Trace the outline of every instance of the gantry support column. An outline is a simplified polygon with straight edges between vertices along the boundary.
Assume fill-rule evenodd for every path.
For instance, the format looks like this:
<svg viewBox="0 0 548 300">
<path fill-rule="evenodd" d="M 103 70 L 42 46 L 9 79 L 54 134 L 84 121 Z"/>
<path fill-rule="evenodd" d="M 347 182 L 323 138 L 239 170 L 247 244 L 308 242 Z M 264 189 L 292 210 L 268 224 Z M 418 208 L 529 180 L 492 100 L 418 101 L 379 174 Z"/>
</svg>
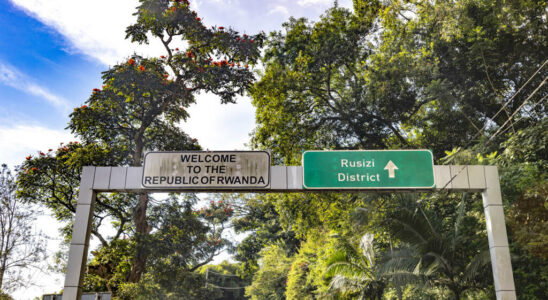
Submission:
<svg viewBox="0 0 548 300">
<path fill-rule="evenodd" d="M 516 294 L 512 268 L 504 214 L 499 179 L 498 171 L 496 166 L 485 166 L 485 172 L 486 188 L 482 194 L 490 251 L 491 261 L 497 300 L 512 300 L 517 299 Z"/>
<path fill-rule="evenodd" d="M 93 211 L 96 197 L 96 193 L 93 189 L 96 167 L 84 167 L 82 172 L 80 185 L 79 196 L 77 205 L 72 237 L 69 252 L 63 295 L 63 300 L 76 300 L 81 299 L 83 281 L 86 265 L 91 230 Z"/>
</svg>

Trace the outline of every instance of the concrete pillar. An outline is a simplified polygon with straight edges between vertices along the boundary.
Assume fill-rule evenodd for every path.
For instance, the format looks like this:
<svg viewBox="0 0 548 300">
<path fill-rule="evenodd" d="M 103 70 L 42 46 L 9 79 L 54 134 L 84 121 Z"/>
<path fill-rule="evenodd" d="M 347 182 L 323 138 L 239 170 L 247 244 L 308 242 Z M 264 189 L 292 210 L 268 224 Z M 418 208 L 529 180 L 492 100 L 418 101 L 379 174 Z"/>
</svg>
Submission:
<svg viewBox="0 0 548 300">
<path fill-rule="evenodd" d="M 93 211 L 96 197 L 96 193 L 93 189 L 96 167 L 84 167 L 82 172 L 80 186 L 78 201 L 77 205 L 72 237 L 69 252 L 63 295 L 63 300 L 76 300 L 81 299 L 83 280 L 86 266 L 88 249 L 91 230 Z"/>
<path fill-rule="evenodd" d="M 496 296 L 498 300 L 510 300 L 517 299 L 516 295 L 512 269 L 504 214 L 499 180 L 498 171 L 496 166 L 485 166 L 485 173 L 486 187 L 482 194 L 490 251 Z"/>
</svg>

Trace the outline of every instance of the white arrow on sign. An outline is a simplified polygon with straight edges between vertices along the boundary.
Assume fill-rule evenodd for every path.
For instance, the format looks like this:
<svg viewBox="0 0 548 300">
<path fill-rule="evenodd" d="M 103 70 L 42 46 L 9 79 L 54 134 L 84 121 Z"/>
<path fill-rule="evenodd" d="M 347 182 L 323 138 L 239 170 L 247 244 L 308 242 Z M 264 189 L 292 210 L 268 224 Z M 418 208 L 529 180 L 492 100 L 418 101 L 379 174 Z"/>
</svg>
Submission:
<svg viewBox="0 0 548 300">
<path fill-rule="evenodd" d="M 385 167 L 384 170 L 388 170 L 389 176 L 389 178 L 395 178 L 395 170 L 398 170 L 398 167 L 390 160 Z"/>
</svg>

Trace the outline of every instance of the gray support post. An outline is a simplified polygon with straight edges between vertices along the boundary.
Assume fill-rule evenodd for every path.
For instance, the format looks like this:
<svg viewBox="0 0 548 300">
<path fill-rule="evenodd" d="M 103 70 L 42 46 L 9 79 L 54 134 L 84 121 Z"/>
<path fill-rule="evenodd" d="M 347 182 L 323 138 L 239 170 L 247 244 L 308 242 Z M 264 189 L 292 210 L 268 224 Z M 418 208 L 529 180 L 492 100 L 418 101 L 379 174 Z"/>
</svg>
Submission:
<svg viewBox="0 0 548 300">
<path fill-rule="evenodd" d="M 482 194 L 490 251 L 491 261 L 497 300 L 510 300 L 517 299 L 515 289 L 508 242 L 499 180 L 498 171 L 496 166 L 485 166 L 485 173 L 486 187 Z"/>
<path fill-rule="evenodd" d="M 70 246 L 64 287 L 63 296 L 63 300 L 76 300 L 81 299 L 82 293 L 82 286 L 85 270 L 92 222 L 93 210 L 95 202 L 96 194 L 93 189 L 96 167 L 84 167 L 82 171 L 78 201 L 77 205 L 72 238 Z"/>
</svg>

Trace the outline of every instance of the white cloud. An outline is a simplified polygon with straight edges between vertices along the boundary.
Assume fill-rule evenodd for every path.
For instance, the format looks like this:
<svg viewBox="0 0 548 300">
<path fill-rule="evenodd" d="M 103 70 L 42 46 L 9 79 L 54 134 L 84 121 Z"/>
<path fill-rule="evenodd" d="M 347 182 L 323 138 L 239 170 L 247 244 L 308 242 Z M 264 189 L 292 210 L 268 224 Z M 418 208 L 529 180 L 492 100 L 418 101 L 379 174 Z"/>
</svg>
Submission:
<svg viewBox="0 0 548 300">
<path fill-rule="evenodd" d="M 54 94 L 45 88 L 37 84 L 27 76 L 15 68 L 11 66 L 0 61 L 0 82 L 6 85 L 31 95 L 37 96 L 45 100 L 50 104 L 66 111 L 69 108 L 68 101 L 62 97 Z"/>
<path fill-rule="evenodd" d="M 181 124 L 182 129 L 192 137 L 197 138 L 200 144 L 204 149 L 217 150 L 242 150 L 247 148 L 244 144 L 248 143 L 249 139 L 249 134 L 254 127 L 254 120 L 255 110 L 249 98 L 239 98 L 237 104 L 221 104 L 217 96 L 210 94 L 205 94 L 198 97 L 197 103 L 189 108 L 190 117 L 187 122 Z"/>
<path fill-rule="evenodd" d="M 301 0 L 297 1 L 297 4 L 301 6 L 316 6 L 320 5 L 325 6 L 334 3 L 334 1 L 332 0 Z"/>
<path fill-rule="evenodd" d="M 0 163 L 5 163 L 12 168 L 17 165 L 20 165 L 29 154 L 36 155 L 38 151 L 46 151 L 50 148 L 55 150 L 61 142 L 67 142 L 75 140 L 74 136 L 67 131 L 55 130 L 39 126 L 20 125 L 16 125 L 11 127 L 7 126 L 0 126 Z"/>
<path fill-rule="evenodd" d="M 157 41 L 150 46 L 139 46 L 125 39 L 125 28 L 134 22 L 136 17 L 132 15 L 138 4 L 138 0 L 96 0 L 92 1 L 72 0 L 10 0 L 28 14 L 54 29 L 67 39 L 71 51 L 79 52 L 96 59 L 107 65 L 112 65 L 135 52 L 145 55 L 159 54 L 162 48 L 161 44 Z"/>
<path fill-rule="evenodd" d="M 276 6 L 270 9 L 268 13 L 268 15 L 279 14 L 283 15 L 285 17 L 291 16 L 290 15 L 289 9 L 285 6 L 281 5 L 276 5 Z"/>
</svg>

